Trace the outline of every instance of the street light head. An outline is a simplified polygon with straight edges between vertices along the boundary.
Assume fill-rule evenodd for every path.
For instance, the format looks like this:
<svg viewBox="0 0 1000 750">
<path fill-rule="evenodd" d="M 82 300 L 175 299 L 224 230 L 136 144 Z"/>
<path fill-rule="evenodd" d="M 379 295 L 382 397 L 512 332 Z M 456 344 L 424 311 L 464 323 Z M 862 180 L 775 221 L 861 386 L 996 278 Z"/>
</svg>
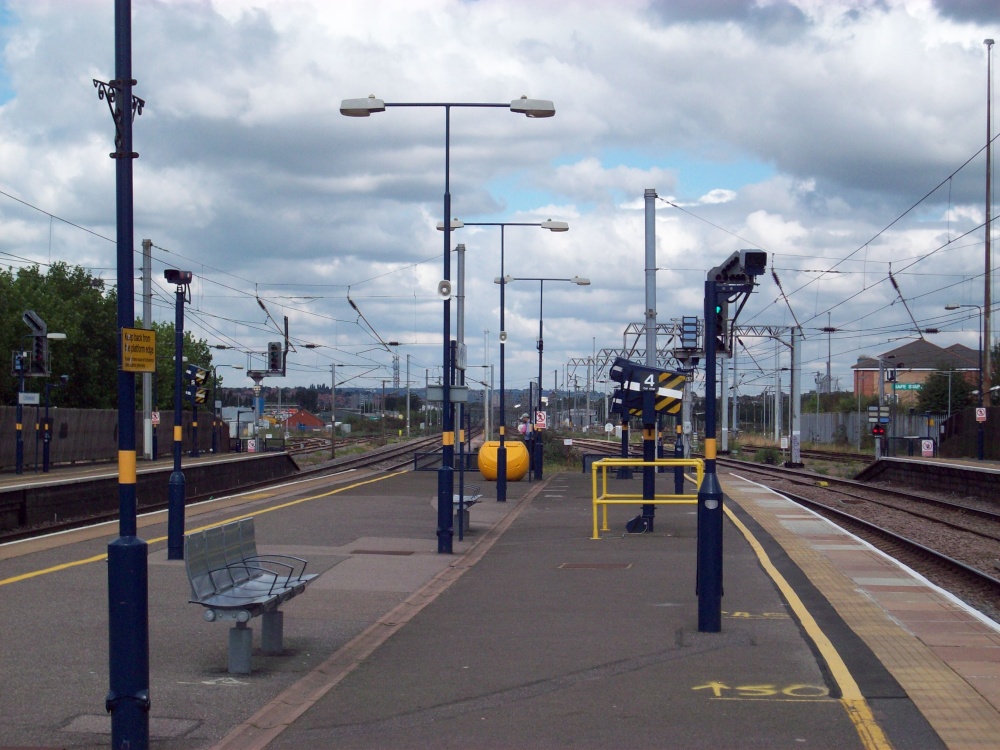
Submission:
<svg viewBox="0 0 1000 750">
<path fill-rule="evenodd" d="M 494 277 L 494 284 L 508 284 L 515 279 L 509 274 L 502 277 Z"/>
<path fill-rule="evenodd" d="M 946 310 L 955 310 L 960 309 L 961 305 L 957 303 L 949 303 L 944 306 L 945 311 Z"/>
<path fill-rule="evenodd" d="M 46 338 L 50 340 L 66 340 L 67 338 L 66 334 L 64 333 L 51 332 L 46 334 Z"/>
<path fill-rule="evenodd" d="M 540 224 L 540 226 L 545 229 L 555 232 L 564 232 L 569 230 L 568 223 L 563 221 L 556 221 L 549 219 L 548 219 Z"/>
<path fill-rule="evenodd" d="M 385 109 L 385 104 L 383 100 L 377 99 L 374 95 L 370 95 L 366 98 L 348 99 L 342 100 L 340 111 L 342 115 L 353 117 L 367 117 L 374 112 L 383 112 Z"/>
<path fill-rule="evenodd" d="M 464 222 L 457 218 L 453 218 L 450 223 L 450 228 L 454 230 L 465 226 Z M 444 231 L 444 221 L 439 221 L 436 226 L 439 231 Z"/>
<path fill-rule="evenodd" d="M 524 114 L 530 118 L 545 118 L 555 116 L 555 108 L 553 102 L 548 100 L 530 99 L 523 95 L 520 99 L 512 101 L 510 107 L 512 112 Z"/>
<path fill-rule="evenodd" d="M 590 285 L 591 283 L 590 279 L 578 276 L 574 276 L 571 280 L 572 283 L 583 286 Z"/>
</svg>

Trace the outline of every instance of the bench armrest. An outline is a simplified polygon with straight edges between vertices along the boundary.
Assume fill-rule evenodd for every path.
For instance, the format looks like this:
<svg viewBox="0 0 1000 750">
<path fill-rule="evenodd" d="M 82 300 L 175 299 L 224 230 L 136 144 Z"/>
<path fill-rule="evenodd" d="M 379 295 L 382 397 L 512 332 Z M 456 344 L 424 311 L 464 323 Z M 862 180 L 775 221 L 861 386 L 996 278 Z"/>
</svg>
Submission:
<svg viewBox="0 0 1000 750">
<path fill-rule="evenodd" d="M 285 582 L 280 588 L 289 588 L 291 577 L 293 570 L 292 566 L 275 561 L 271 564 L 283 567 L 288 568 L 288 573 L 275 571 L 260 565 L 251 565 L 247 559 L 238 563 L 229 564 L 222 568 L 218 568 L 208 571 L 210 574 L 215 572 L 230 571 L 236 569 L 248 571 L 256 571 L 260 573 L 271 577 L 268 595 L 272 595 L 280 577 L 285 577 Z"/>
<path fill-rule="evenodd" d="M 277 554 L 265 554 L 246 558 L 247 561 L 256 561 L 264 563 L 270 563 L 289 568 L 289 582 L 295 570 L 296 566 L 288 563 L 281 562 L 281 560 L 293 560 L 302 566 L 295 575 L 298 578 L 304 577 L 307 566 L 307 562 L 305 559 L 289 555 Z"/>
</svg>

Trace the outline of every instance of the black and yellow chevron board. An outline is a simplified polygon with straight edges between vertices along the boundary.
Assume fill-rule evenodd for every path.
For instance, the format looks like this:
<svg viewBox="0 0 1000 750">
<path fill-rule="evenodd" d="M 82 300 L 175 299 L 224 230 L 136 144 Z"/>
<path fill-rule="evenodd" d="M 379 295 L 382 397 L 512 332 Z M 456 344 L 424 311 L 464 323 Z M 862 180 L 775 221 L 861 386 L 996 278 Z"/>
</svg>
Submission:
<svg viewBox="0 0 1000 750">
<path fill-rule="evenodd" d="M 681 410 L 684 384 L 687 378 L 684 374 L 669 372 L 660 372 L 657 376 L 657 386 L 655 398 L 655 409 L 657 413 L 676 414 Z M 636 416 L 641 415 L 641 404 L 642 382 L 628 381 L 622 385 L 629 408 L 629 413 Z"/>
</svg>

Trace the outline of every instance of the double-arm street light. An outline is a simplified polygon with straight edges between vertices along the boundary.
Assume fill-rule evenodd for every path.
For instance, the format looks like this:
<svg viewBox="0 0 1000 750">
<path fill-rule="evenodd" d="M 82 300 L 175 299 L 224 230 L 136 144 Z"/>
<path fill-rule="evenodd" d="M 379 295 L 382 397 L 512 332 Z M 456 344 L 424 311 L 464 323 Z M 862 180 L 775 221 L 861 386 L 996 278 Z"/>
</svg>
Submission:
<svg viewBox="0 0 1000 750">
<path fill-rule="evenodd" d="M 975 304 L 968 304 L 950 303 L 944 306 L 946 310 L 957 310 L 961 308 L 976 308 L 979 314 L 978 372 L 978 405 L 981 409 L 984 405 L 984 374 L 983 359 L 984 355 L 983 344 L 983 307 Z M 984 424 L 977 419 L 977 460 L 984 460 Z"/>
<path fill-rule="evenodd" d="M 505 276 L 494 280 L 503 287 L 507 284 L 514 281 L 538 281 L 540 293 L 539 304 L 539 331 L 537 343 L 538 355 L 538 393 L 536 402 L 531 405 L 531 425 L 536 426 L 536 413 L 543 410 L 542 394 L 543 362 L 543 311 L 544 285 L 545 281 L 556 282 L 567 282 L 582 286 L 590 285 L 590 280 L 579 276 L 575 276 L 571 278 L 537 277 L 519 277 Z M 533 461 L 536 478 L 541 479 L 543 475 L 543 452 L 541 435 L 534 427 L 532 431 Z"/>
<path fill-rule="evenodd" d="M 445 112 L 445 189 L 443 203 L 444 240 L 443 265 L 444 274 L 441 288 L 450 290 L 451 212 L 450 177 L 450 114 L 452 108 L 508 108 L 511 112 L 525 115 L 530 118 L 545 118 L 554 116 L 555 110 L 552 101 L 523 98 L 506 103 L 463 103 L 441 102 L 409 103 L 389 103 L 372 96 L 365 98 L 342 100 L 340 114 L 353 117 L 366 117 L 390 107 L 402 107 L 443 108 Z M 450 401 L 451 347 L 450 294 L 443 300 L 443 346 L 442 463 L 438 473 L 438 553 L 452 554 L 452 524 L 454 500 L 454 435 L 453 412 Z"/>
<path fill-rule="evenodd" d="M 505 502 L 507 494 L 507 462 L 505 440 L 505 344 L 507 337 L 505 329 L 505 284 L 500 284 L 500 381 L 499 386 L 500 390 L 499 409 L 501 415 L 499 429 L 499 444 L 497 454 L 497 502 Z M 569 228 L 568 222 L 548 220 L 541 222 L 463 222 L 456 220 L 446 223 L 451 228 L 459 228 L 463 226 L 500 226 L 501 234 L 500 259 L 500 278 L 504 278 L 504 231 L 506 226 L 526 226 L 539 227 L 554 232 L 566 232 Z"/>
</svg>

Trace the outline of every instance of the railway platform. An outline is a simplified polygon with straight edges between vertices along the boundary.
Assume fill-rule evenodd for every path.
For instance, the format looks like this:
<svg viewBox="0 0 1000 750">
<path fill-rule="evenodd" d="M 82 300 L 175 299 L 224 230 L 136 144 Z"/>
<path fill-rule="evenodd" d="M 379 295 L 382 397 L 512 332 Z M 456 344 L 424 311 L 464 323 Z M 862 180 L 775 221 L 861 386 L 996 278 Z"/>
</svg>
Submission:
<svg viewBox="0 0 1000 750">
<path fill-rule="evenodd" d="M 623 535 L 631 509 L 610 508 L 611 532 L 590 540 L 591 477 L 572 471 L 508 485 L 508 503 L 496 503 L 491 484 L 471 513 L 472 526 L 451 556 L 435 554 L 435 473 L 346 474 L 198 505 L 189 511 L 188 530 L 253 513 L 261 551 L 304 556 L 320 578 L 285 606 L 285 653 L 277 657 L 255 652 L 252 675 L 227 674 L 224 625 L 204 622 L 189 598 L 182 562 L 165 560 L 165 517 L 143 516 L 140 533 L 150 544 L 151 747 L 173 750 L 328 747 L 825 748 L 880 750 L 986 750 L 1000 737 L 1000 628 L 826 521 L 731 473 L 719 474 L 727 498 L 722 632 L 698 633 L 695 582 L 696 518 L 693 506 L 658 508 L 652 533 Z M 106 575 L 101 554 L 116 531 L 108 526 L 0 547 L 0 627 L 5 634 L 0 695 L 0 746 L 98 748 L 111 744 L 103 703 L 108 684 Z"/>
</svg>

